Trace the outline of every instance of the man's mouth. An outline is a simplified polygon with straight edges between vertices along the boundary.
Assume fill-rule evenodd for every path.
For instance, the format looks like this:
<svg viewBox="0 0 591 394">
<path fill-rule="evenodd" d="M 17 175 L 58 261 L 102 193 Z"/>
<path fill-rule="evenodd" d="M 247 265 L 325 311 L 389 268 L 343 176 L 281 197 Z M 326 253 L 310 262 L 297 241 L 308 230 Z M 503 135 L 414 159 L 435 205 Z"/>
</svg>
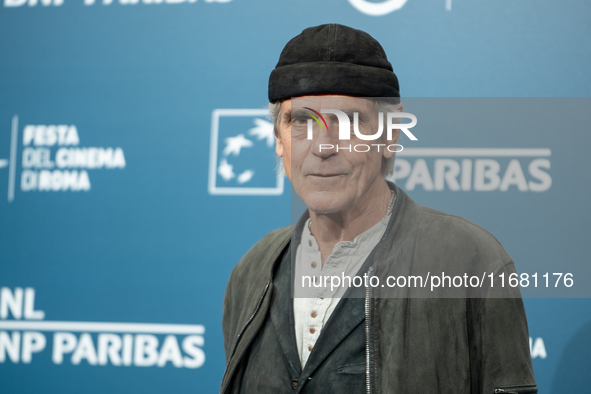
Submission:
<svg viewBox="0 0 591 394">
<path fill-rule="evenodd" d="M 340 176 L 345 174 L 339 173 L 313 173 L 307 175 L 310 176 L 325 178 L 335 177 Z"/>
</svg>

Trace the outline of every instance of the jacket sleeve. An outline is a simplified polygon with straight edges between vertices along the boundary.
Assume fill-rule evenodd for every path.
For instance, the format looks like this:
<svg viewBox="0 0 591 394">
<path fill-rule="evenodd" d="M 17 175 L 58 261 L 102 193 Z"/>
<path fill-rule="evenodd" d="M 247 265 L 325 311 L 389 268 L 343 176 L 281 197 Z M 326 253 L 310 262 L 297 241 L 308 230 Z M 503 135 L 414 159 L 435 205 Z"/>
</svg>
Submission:
<svg viewBox="0 0 591 394">
<path fill-rule="evenodd" d="M 470 341 L 471 385 L 473 394 L 492 394 L 497 389 L 512 389 L 507 391 L 514 393 L 537 393 L 537 390 L 529 347 L 529 335 L 524 305 L 518 288 L 508 289 L 507 279 L 509 275 L 516 272 L 513 262 L 508 262 L 495 273 L 496 279 L 500 273 L 505 273 L 505 287 L 501 288 L 500 283 L 495 283 L 493 287 L 488 290 L 486 298 L 472 299 L 468 300 L 468 333 Z"/>
</svg>

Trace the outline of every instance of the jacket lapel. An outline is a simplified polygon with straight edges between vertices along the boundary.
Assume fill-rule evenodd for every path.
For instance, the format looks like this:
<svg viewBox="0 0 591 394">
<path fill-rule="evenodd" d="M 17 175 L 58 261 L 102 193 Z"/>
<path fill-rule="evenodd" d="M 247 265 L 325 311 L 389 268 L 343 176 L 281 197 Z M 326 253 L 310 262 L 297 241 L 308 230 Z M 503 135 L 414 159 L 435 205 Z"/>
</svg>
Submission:
<svg viewBox="0 0 591 394">
<path fill-rule="evenodd" d="M 291 257 L 290 248 L 288 248 L 276 272 L 274 282 L 275 288 L 270 314 L 280 344 L 288 364 L 293 376 L 300 376 L 301 372 L 301 365 L 297 348 L 297 344 L 295 334 L 293 299 L 290 294 L 291 284 Z"/>
<path fill-rule="evenodd" d="M 302 379 L 307 379 L 351 332 L 364 321 L 364 298 L 342 298 L 337 305 L 322 331 L 311 353 L 307 363 L 304 367 Z"/>
</svg>

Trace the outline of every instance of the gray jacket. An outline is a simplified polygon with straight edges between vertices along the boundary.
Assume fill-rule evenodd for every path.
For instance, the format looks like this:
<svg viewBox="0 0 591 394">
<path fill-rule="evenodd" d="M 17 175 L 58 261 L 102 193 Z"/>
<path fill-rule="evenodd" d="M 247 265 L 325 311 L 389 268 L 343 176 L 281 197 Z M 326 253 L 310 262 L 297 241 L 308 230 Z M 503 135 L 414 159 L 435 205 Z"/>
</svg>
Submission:
<svg viewBox="0 0 591 394">
<path fill-rule="evenodd" d="M 424 298 L 404 297 L 390 298 L 380 293 L 381 289 L 368 287 L 365 291 L 365 369 L 366 393 L 472 393 L 537 393 L 529 349 L 529 336 L 523 303 L 520 297 L 504 298 L 497 287 L 486 290 L 486 298 Z M 419 205 L 394 184 L 388 184 L 396 191 L 398 198 L 386 234 L 374 250 L 369 273 L 386 279 L 387 275 L 422 274 L 429 270 L 462 273 L 482 272 L 508 275 L 515 272 L 514 264 L 499 242 L 490 233 L 467 220 Z M 263 324 L 268 313 L 273 292 L 273 270 L 282 252 L 291 240 L 292 226 L 270 232 L 245 255 L 233 270 L 226 291 L 223 308 L 223 331 L 227 364 L 222 380 L 221 393 L 238 393 L 245 367 L 244 359 L 250 345 Z M 294 392 L 307 392 L 301 384 Z"/>
</svg>

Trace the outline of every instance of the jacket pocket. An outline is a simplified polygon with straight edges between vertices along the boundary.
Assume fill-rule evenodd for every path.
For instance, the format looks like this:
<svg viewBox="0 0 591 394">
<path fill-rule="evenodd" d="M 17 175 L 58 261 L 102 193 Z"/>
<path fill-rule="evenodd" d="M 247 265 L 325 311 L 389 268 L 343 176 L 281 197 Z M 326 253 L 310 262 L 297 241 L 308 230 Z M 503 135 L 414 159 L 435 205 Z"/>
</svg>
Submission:
<svg viewBox="0 0 591 394">
<path fill-rule="evenodd" d="M 527 386 L 523 386 L 503 387 L 499 387 L 494 389 L 494 394 L 537 394 L 538 390 L 536 385 L 529 385 Z"/>
<path fill-rule="evenodd" d="M 365 374 L 366 372 L 366 367 L 365 363 L 360 363 L 356 364 L 350 364 L 342 366 L 337 369 L 337 373 L 346 374 Z"/>
</svg>

